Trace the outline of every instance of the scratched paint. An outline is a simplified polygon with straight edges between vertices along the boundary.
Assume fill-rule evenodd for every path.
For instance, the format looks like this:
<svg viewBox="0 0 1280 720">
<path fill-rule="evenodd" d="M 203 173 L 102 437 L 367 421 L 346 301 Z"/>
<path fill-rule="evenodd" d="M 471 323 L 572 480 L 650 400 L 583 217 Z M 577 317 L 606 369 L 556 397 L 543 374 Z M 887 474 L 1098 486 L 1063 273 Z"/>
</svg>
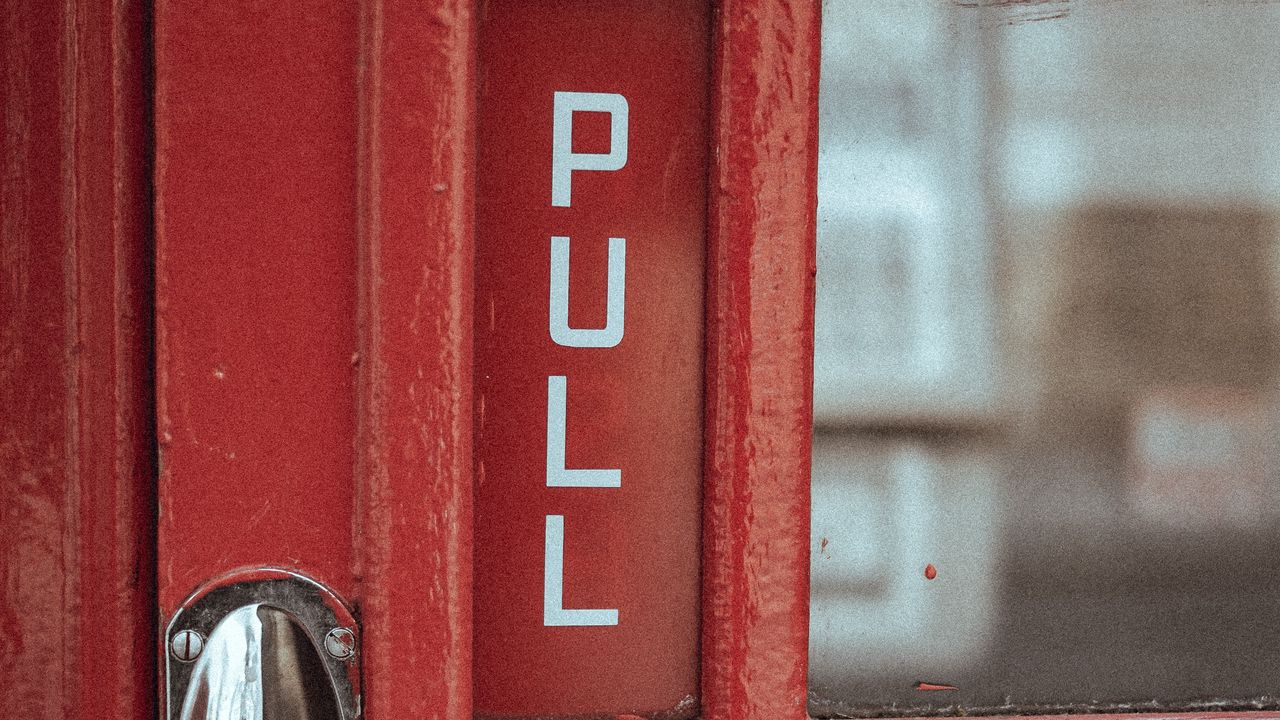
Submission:
<svg viewBox="0 0 1280 720">
<path fill-rule="evenodd" d="M 1072 10 L 1073 0 L 952 0 L 954 5 L 983 13 L 982 21 L 984 25 L 1014 25 L 1025 23 L 1064 19 L 1068 17 Z"/>
<path fill-rule="evenodd" d="M 924 692 L 951 691 L 958 690 L 958 687 L 952 685 L 920 681 L 915 686 L 916 690 Z"/>
</svg>

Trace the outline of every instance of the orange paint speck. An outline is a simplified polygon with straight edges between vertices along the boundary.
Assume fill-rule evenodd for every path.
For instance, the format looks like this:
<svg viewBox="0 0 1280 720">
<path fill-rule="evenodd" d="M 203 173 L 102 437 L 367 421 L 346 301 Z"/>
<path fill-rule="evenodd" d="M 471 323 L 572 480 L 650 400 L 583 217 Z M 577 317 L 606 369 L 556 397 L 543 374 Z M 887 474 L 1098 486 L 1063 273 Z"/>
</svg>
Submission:
<svg viewBox="0 0 1280 720">
<path fill-rule="evenodd" d="M 924 570 L 924 575 L 927 580 L 931 580 L 935 579 L 937 575 L 937 571 L 934 565 L 931 563 L 927 564 Z"/>
<path fill-rule="evenodd" d="M 950 685 L 922 682 L 918 682 L 914 688 L 920 691 L 947 691 L 958 690 L 958 687 Z"/>
</svg>

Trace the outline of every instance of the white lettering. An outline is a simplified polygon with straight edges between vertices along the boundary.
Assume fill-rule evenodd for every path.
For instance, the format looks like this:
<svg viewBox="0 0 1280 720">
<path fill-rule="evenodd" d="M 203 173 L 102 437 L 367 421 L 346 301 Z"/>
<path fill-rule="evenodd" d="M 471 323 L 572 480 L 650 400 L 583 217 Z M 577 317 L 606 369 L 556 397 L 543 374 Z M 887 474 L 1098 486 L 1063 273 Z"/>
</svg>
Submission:
<svg viewBox="0 0 1280 720">
<path fill-rule="evenodd" d="M 546 515 L 545 531 L 544 588 L 544 626 L 613 626 L 618 624 L 618 609 L 564 609 L 563 600 L 564 515 Z"/>
<path fill-rule="evenodd" d="M 558 92 L 554 93 L 551 179 L 552 191 L 552 207 L 567 207 L 571 206 L 571 186 L 572 172 L 576 170 L 615 171 L 625 166 L 627 158 L 628 122 L 629 106 L 624 96 L 614 93 Z M 610 114 L 610 146 L 608 153 L 574 153 L 572 144 L 573 126 L 573 112 L 604 112 Z"/>
<path fill-rule="evenodd" d="M 559 345 L 570 347 L 607 348 L 617 346 L 623 337 L 624 327 L 625 265 L 626 243 L 625 238 L 609 238 L 607 270 L 606 303 L 606 320 L 603 328 L 572 328 L 569 324 L 570 238 L 563 236 L 551 236 L 549 324 L 551 337 Z"/>
<path fill-rule="evenodd" d="M 566 469 L 567 376 L 549 376 L 547 384 L 546 483 L 547 487 L 590 487 L 615 488 L 621 486 L 621 469 Z"/>
</svg>

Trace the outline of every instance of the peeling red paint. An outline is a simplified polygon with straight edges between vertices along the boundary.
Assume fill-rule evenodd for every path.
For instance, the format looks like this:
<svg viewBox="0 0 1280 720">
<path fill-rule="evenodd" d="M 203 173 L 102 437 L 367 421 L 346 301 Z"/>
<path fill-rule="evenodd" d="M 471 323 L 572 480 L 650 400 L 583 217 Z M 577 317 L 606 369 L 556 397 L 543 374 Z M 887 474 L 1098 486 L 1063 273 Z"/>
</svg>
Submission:
<svg viewBox="0 0 1280 720">
<path fill-rule="evenodd" d="M 927 580 L 934 580 L 937 576 L 937 570 L 935 566 L 931 563 L 926 565 L 924 571 L 924 575 Z"/>
<path fill-rule="evenodd" d="M 958 687 L 952 685 L 931 683 L 921 681 L 916 684 L 915 689 L 922 691 L 951 691 L 958 690 Z"/>
</svg>

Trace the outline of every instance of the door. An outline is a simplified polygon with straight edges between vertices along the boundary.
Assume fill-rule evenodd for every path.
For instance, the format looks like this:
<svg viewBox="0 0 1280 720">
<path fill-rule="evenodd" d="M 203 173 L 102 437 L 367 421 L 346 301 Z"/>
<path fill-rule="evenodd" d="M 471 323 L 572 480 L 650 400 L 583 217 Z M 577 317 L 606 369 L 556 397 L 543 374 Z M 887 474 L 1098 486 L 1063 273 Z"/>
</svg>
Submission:
<svg viewBox="0 0 1280 720">
<path fill-rule="evenodd" d="M 5 364 L 6 491 L 14 532 L 4 536 L 4 697 L 30 717 L 216 717 L 221 699 L 302 717 L 626 716 L 801 717 L 804 711 L 817 14 L 816 3 L 486 3 L 317 2 L 277 4 L 163 2 L 16 6 L 6 17 Z"/>
</svg>

